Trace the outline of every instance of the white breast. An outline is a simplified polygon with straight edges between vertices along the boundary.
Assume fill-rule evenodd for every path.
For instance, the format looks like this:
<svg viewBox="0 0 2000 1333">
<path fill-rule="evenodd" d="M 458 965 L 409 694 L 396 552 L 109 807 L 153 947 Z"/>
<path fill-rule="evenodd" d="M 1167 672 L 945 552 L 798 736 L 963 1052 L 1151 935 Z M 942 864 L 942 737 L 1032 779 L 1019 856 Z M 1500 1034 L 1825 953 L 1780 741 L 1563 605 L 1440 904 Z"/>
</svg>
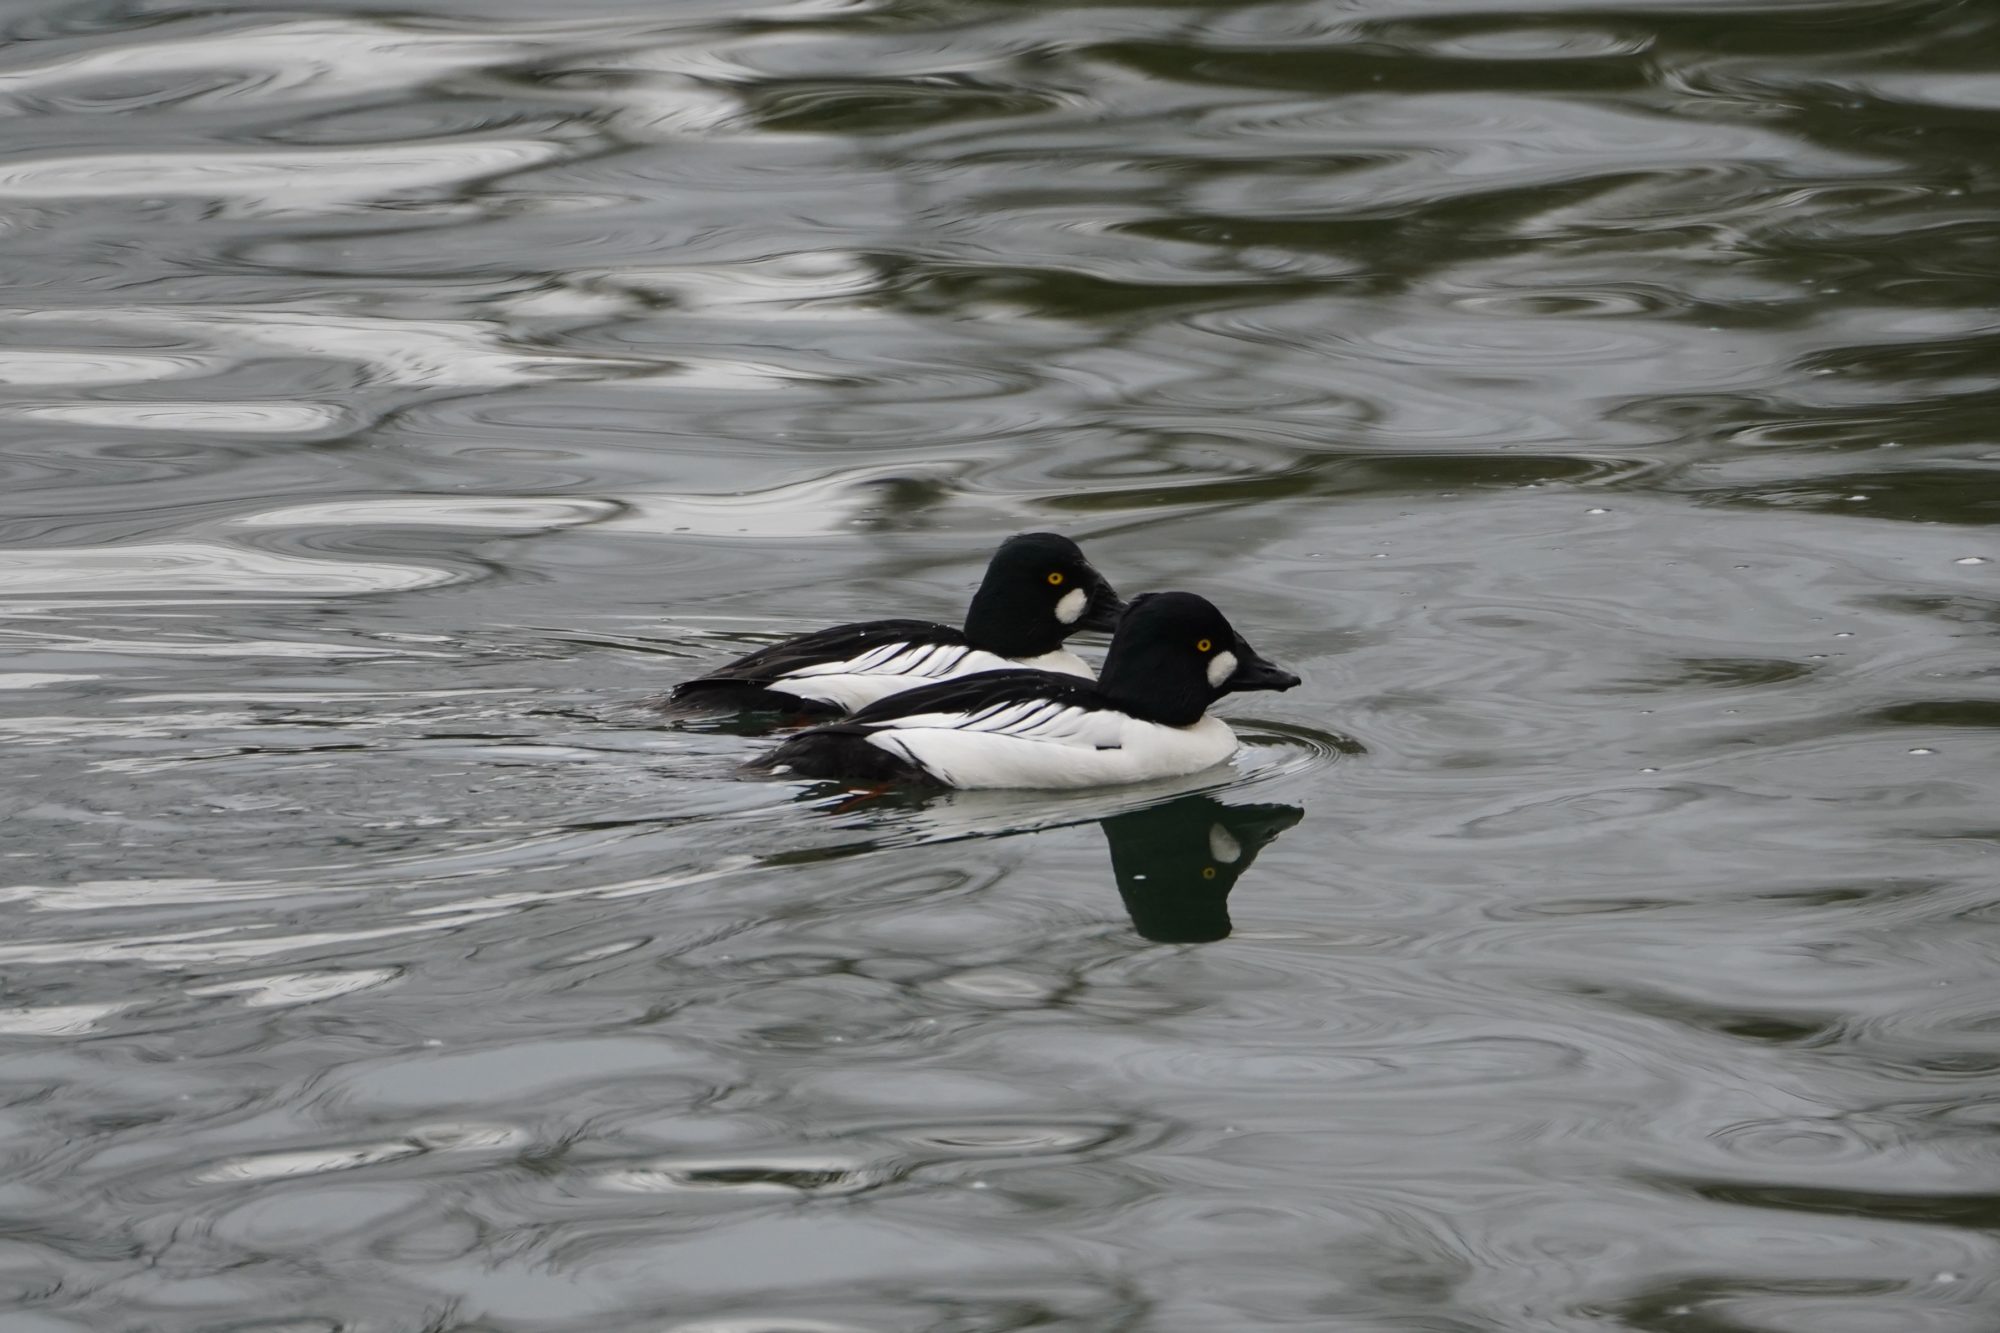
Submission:
<svg viewBox="0 0 2000 1333">
<path fill-rule="evenodd" d="M 913 717 L 869 734 L 868 742 L 919 765 L 945 783 L 958 788 L 1072 788 L 1125 784 L 1198 772 L 1228 758 L 1237 749 L 1234 735 L 1222 720 L 1211 717 L 1181 728 L 1140 721 L 1115 712 L 1062 709 L 1059 713 L 1073 716 L 1042 719 L 1026 714 L 1008 730 L 966 725 L 968 719 L 944 715 Z"/>
<path fill-rule="evenodd" d="M 1092 678 L 1091 670 L 1082 660 L 1064 649 L 1020 662 L 960 645 L 890 644 L 845 661 L 815 663 L 774 679 L 770 687 L 852 712 L 874 701 L 926 684 L 989 671 L 1027 667 Z"/>
</svg>

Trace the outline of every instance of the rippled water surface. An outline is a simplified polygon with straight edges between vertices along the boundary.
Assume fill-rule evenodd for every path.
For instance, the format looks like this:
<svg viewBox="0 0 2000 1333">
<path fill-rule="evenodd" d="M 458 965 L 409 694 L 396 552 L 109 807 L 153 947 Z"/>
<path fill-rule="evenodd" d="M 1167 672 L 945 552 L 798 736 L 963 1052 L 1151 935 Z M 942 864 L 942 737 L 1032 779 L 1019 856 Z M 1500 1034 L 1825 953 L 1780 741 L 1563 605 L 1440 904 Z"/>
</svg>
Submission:
<svg viewBox="0 0 2000 1333">
<path fill-rule="evenodd" d="M 1986 0 L 1298 0 L 1237 4 L 942 0 L 414 0 L 414 4 L 12 0 L 0 6 L 0 920 L 0 1331 L 952 1333 L 1310 1329 L 1362 1333 L 1991 1333 L 2000 1303 L 2000 657 L 2000 9 Z M 996 540 L 1031 527 L 1073 533 L 1120 587 L 1202 590 L 1306 685 L 1225 705 L 1247 746 L 1234 767 L 1139 790 L 868 801 L 736 773 L 763 742 L 730 725 L 667 726 L 643 701 L 750 643 L 844 618 L 957 615 Z"/>
</svg>

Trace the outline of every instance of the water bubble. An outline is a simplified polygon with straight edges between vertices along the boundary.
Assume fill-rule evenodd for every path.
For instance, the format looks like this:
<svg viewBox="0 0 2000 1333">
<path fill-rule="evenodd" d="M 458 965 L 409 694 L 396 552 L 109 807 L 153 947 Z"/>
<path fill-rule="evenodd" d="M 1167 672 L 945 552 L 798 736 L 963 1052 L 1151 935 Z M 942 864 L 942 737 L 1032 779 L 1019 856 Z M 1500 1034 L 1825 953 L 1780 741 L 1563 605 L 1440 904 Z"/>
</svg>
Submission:
<svg viewBox="0 0 2000 1333">
<path fill-rule="evenodd" d="M 1587 508 L 1587 513 L 1593 515 L 1601 515 L 1609 512 L 1608 508 L 1598 507 Z"/>
<path fill-rule="evenodd" d="M 1926 756 L 1934 755 L 1938 752 L 1934 749 L 1926 747 L 1915 747 L 1908 750 L 1910 755 Z"/>
<path fill-rule="evenodd" d="M 1660 771 L 1657 767 L 1645 767 L 1640 770 L 1643 773 L 1656 773 Z"/>
<path fill-rule="evenodd" d="M 1899 442 L 1891 441 L 1881 443 L 1878 447 L 1886 449 L 1896 449 L 1902 447 Z"/>
<path fill-rule="evenodd" d="M 1962 1279 L 1963 1275 L 1947 1270 L 1938 1272 L 1934 1276 L 1934 1280 L 1943 1283 L 1955 1283 Z"/>
<path fill-rule="evenodd" d="M 1842 631 L 1834 633 L 1833 637 L 1838 638 L 1850 638 L 1854 637 L 1854 632 L 1848 631 Z"/>
<path fill-rule="evenodd" d="M 1856 494 L 1845 497 L 1846 502 L 1861 502 L 1866 500 L 1870 497 L 1864 494 Z"/>
<path fill-rule="evenodd" d="M 1989 563 L 1989 558 L 1978 556 L 1968 556 L 1956 559 L 1953 563 L 1963 566 L 1979 565 Z"/>
<path fill-rule="evenodd" d="M 1378 553 L 1371 554 L 1370 559 L 1382 559 L 1386 558 L 1386 553 Z"/>
</svg>

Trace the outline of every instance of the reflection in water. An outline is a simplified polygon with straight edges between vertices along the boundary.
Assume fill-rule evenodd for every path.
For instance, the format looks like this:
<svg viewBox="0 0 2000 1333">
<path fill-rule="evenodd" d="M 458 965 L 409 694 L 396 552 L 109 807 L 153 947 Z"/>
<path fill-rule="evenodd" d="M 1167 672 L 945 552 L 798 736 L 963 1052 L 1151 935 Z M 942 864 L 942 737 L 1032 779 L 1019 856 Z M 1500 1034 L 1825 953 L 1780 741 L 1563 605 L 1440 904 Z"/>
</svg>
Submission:
<svg viewBox="0 0 2000 1333">
<path fill-rule="evenodd" d="M 1232 929 L 1227 903 L 1230 892 L 1263 848 L 1304 817 L 1300 807 L 1271 803 L 1229 805 L 1205 795 L 1189 795 L 1166 803 L 1105 818 L 1102 824 L 1120 894 L 1138 934 L 1161 943 L 1202 943 L 1226 938 Z"/>
<path fill-rule="evenodd" d="M 1104 5 L 873 0 L 326 0 L 302 6 L 19 0 L 0 8 L 0 746 L 0 1327 L 16 1330 L 693 1333 L 853 1330 L 1472 1330 L 1488 1333 L 1991 1333 L 1999 1303 L 1994 773 L 2000 764 L 1994 409 L 2000 398 L 2000 5 L 1988 0 L 1124 0 Z M 821 808 L 733 774 L 756 745 L 725 726 L 664 730 L 630 703 L 754 644 L 865 616 L 955 617 L 1000 536 L 1061 529 L 1137 585 L 1196 587 L 1309 683 L 1226 707 L 1246 744 L 1227 787 Z M 1230 885 L 1303 806 L 1223 948 L 1148 947 L 1224 936 Z M 1100 819 L 1135 934 L 1106 892 Z M 1281 870 L 1339 862 L 1341 893 Z"/>
</svg>

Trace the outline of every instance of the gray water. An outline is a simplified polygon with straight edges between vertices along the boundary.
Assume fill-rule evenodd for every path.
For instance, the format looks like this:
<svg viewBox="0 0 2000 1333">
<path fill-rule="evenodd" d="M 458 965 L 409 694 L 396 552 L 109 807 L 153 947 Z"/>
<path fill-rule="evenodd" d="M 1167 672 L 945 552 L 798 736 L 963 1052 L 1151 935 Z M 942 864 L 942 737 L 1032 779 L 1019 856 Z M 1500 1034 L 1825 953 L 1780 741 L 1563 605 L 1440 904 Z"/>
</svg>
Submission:
<svg viewBox="0 0 2000 1333">
<path fill-rule="evenodd" d="M 2000 829 L 1994 779 L 2000 709 L 2000 9 L 1985 0 L 1304 0 L 1232 5 L 911 0 L 412 0 L 407 4 L 13 0 L 0 7 L 0 732 L 0 1332 L 1145 1333 L 1287 1329 L 1374 1333 L 1990 1333 L 2000 1319 Z M 736 773 L 765 742 L 733 726 L 669 727 L 643 701 L 754 642 L 847 618 L 957 615 L 997 539 L 1033 527 L 1072 533 L 1120 587 L 1200 590 L 1305 686 L 1225 703 L 1246 747 L 1233 767 L 1139 790 L 868 801 Z"/>
</svg>

